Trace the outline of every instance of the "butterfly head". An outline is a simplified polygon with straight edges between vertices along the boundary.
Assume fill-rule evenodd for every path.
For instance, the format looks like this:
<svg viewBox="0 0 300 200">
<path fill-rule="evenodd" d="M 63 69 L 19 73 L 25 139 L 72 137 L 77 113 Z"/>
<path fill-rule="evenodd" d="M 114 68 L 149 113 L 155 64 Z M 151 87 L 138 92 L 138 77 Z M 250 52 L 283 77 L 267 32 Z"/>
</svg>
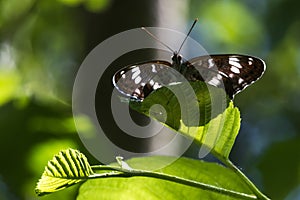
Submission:
<svg viewBox="0 0 300 200">
<path fill-rule="evenodd" d="M 172 58 L 172 62 L 176 65 L 178 65 L 182 64 L 183 60 L 181 55 L 177 52 L 175 51 L 173 54 Z"/>
</svg>

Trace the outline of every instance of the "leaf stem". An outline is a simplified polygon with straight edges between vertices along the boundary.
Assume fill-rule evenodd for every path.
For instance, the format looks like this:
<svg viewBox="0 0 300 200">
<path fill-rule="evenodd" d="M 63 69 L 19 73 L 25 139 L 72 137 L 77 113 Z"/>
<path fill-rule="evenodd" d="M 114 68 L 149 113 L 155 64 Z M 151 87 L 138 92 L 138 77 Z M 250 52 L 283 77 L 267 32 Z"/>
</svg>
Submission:
<svg viewBox="0 0 300 200">
<path fill-rule="evenodd" d="M 143 176 L 161 179 L 170 181 L 190 186 L 199 188 L 205 190 L 211 191 L 223 194 L 228 196 L 235 197 L 242 199 L 249 200 L 257 199 L 257 197 L 253 195 L 243 193 L 230 190 L 212 185 L 199 182 L 175 176 L 162 173 L 144 170 L 130 169 L 125 169 L 117 166 L 99 165 L 95 165 L 97 166 L 92 166 L 93 169 L 98 170 L 115 170 L 119 172 L 124 172 L 122 173 L 113 173 L 109 175 L 108 173 L 104 176 L 100 174 L 99 173 L 99 177 L 112 177 L 110 176 L 119 177 L 128 177 L 139 176 Z M 97 178 L 97 174 L 94 174 L 92 178 Z"/>
<path fill-rule="evenodd" d="M 245 174 L 228 159 L 220 159 L 223 163 L 224 164 L 229 168 L 236 174 L 245 182 L 255 195 L 256 195 L 257 199 L 262 200 L 270 200 L 270 198 L 269 198 L 260 191 L 249 179 Z"/>
</svg>

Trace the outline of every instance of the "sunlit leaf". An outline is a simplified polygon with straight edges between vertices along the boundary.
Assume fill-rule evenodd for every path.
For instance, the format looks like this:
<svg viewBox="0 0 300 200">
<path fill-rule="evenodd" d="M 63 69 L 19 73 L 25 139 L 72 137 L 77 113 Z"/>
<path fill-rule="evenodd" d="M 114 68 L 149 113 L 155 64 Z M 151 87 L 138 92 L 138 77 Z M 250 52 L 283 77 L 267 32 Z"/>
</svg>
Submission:
<svg viewBox="0 0 300 200">
<path fill-rule="evenodd" d="M 231 101 L 226 110 L 221 114 L 214 118 L 208 123 L 203 126 L 198 128 L 196 136 L 194 137 L 195 141 L 199 143 L 204 145 L 210 149 L 215 153 L 223 157 L 224 158 L 228 158 L 237 136 L 240 128 L 240 114 L 238 108 L 234 107 L 233 103 Z M 184 131 L 189 128 L 186 127 L 179 131 L 184 134 L 188 131 Z"/>
<path fill-rule="evenodd" d="M 70 186 L 76 183 L 86 180 L 89 176 L 93 174 L 93 172 L 86 158 L 83 154 L 76 150 L 69 149 L 60 152 L 59 154 L 55 155 L 53 159 L 49 161 L 41 178 L 37 184 L 35 192 L 39 195 L 43 195 L 49 193 L 55 192 Z"/>
<path fill-rule="evenodd" d="M 192 138 L 198 143 L 207 147 L 219 156 L 224 158 L 228 158 L 230 152 L 240 127 L 240 117 L 238 109 L 234 107 L 233 103 L 229 102 L 228 98 L 224 96 L 224 90 L 215 87 L 209 86 L 202 81 L 188 83 L 193 89 L 195 93 L 196 101 L 193 100 L 193 97 L 187 97 L 186 101 L 180 103 L 174 93 L 169 88 L 180 87 L 180 84 L 161 88 L 153 92 L 142 102 L 130 102 L 131 107 L 139 112 L 151 117 L 161 122 L 165 125 L 179 132 Z M 153 110 L 153 106 L 158 104 L 165 108 L 165 112 L 158 110 Z M 190 106 L 196 102 L 199 109 L 194 109 L 197 107 Z M 184 120 L 182 116 L 187 116 L 188 120 Z M 195 121 L 194 119 L 199 119 L 199 121 Z M 159 108 L 156 105 L 155 108 Z"/>
<path fill-rule="evenodd" d="M 29 155 L 26 160 L 26 165 L 29 170 L 30 174 L 32 174 L 31 178 L 27 178 L 25 185 L 21 188 L 25 191 L 27 191 L 26 195 L 28 199 L 36 199 L 36 195 L 33 192 L 36 186 L 36 180 L 40 177 L 43 172 L 43 168 L 45 168 L 45 163 L 51 159 L 53 155 L 63 149 L 74 148 L 76 149 L 78 145 L 71 139 L 65 139 L 61 138 L 59 139 L 53 139 L 38 143 L 34 145 L 31 145 L 30 151 L 27 154 Z M 44 200 L 64 199 L 65 200 L 73 200 L 74 196 L 77 192 L 75 191 L 78 189 L 75 184 L 75 186 L 65 189 L 61 192 L 54 193 L 43 199 Z"/>
<path fill-rule="evenodd" d="M 109 178 L 91 179 L 82 184 L 79 191 L 78 200 L 83 200 L 87 199 L 91 200 L 106 199 L 127 199 L 132 200 L 139 199 L 155 200 L 162 199 L 166 200 L 181 199 L 219 199 L 226 200 L 239 199 L 220 193 L 201 189 L 165 180 L 155 178 L 134 176 L 136 177 L 125 178 L 119 177 Z M 170 165 L 158 170 L 159 172 L 176 176 L 204 183 L 229 190 L 242 193 L 246 195 L 252 194 L 249 189 L 234 172 L 218 164 L 185 158 L 180 158 Z M 132 168 L 146 169 L 154 169 L 167 160 L 174 158 L 168 157 L 143 157 L 141 158 L 136 158 L 126 161 Z"/>
</svg>

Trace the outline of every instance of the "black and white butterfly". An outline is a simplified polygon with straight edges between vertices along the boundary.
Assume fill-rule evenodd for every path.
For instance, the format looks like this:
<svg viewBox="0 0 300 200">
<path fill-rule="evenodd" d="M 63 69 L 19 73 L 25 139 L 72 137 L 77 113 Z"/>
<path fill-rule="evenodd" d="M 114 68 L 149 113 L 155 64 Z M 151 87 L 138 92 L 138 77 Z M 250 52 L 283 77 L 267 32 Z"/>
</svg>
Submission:
<svg viewBox="0 0 300 200">
<path fill-rule="evenodd" d="M 148 94 L 164 85 L 178 82 L 178 76 L 174 75 L 174 69 L 185 77 L 189 81 L 203 81 L 211 85 L 224 88 L 228 96 L 231 98 L 236 94 L 240 92 L 260 78 L 264 72 L 266 67 L 264 61 L 258 58 L 251 56 L 234 54 L 210 55 L 200 56 L 187 61 L 185 61 L 179 53 L 182 46 L 195 24 L 197 20 L 196 19 L 177 53 L 173 51 L 172 62 L 160 60 L 156 60 L 139 63 L 125 67 L 115 73 L 113 77 L 113 84 L 120 92 L 128 96 L 137 100 L 142 101 Z M 155 39 L 159 40 L 145 29 L 144 30 Z M 168 48 L 172 49 L 160 41 L 158 41 Z"/>
</svg>

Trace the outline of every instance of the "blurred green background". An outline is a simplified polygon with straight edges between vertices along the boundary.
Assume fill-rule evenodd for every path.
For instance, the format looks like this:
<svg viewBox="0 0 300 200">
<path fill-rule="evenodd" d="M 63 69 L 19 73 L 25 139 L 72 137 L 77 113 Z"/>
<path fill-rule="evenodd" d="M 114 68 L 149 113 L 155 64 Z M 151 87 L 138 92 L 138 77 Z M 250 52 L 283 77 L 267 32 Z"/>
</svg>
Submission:
<svg viewBox="0 0 300 200">
<path fill-rule="evenodd" d="M 242 117 L 242 127 L 230 158 L 272 199 L 300 199 L 300 102 L 300 22 L 299 1 L 293 0 L 225 0 L 221 1 L 195 0 L 184 1 L 178 0 L 133 0 L 129 1 L 115 0 L 0 0 L 0 152 L 1 156 L 0 173 L 0 199 L 38 199 L 34 193 L 35 184 L 41 175 L 48 160 L 60 150 L 71 147 L 79 149 L 92 159 L 81 143 L 77 135 L 73 120 L 71 102 L 73 83 L 78 69 L 85 56 L 99 43 L 109 37 L 122 31 L 143 26 L 160 26 L 179 30 L 191 24 L 194 18 L 199 17 L 199 23 L 190 35 L 204 46 L 209 53 L 230 53 L 249 54 L 260 57 L 266 61 L 267 70 L 263 78 L 235 98 L 235 103 L 240 109 Z M 77 186 L 42 198 L 43 199 L 75 199 Z"/>
</svg>

